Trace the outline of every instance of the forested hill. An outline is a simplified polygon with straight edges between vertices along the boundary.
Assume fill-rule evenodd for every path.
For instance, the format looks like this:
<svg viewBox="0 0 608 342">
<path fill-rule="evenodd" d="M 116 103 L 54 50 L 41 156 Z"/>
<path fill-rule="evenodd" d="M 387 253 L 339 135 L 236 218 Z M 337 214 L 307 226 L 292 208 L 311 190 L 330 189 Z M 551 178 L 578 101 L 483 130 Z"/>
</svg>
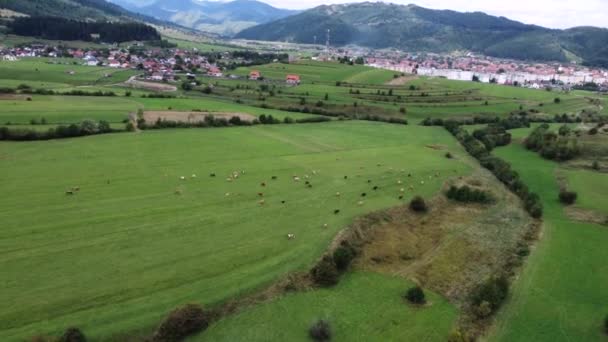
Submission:
<svg viewBox="0 0 608 342">
<path fill-rule="evenodd" d="M 165 25 L 167 23 L 157 19 L 129 11 L 115 4 L 110 3 L 104 0 L 0 0 L 0 9 L 7 9 L 30 16 L 50 16 L 81 21 L 131 21 L 135 20 L 155 24 L 160 24 Z"/>
<path fill-rule="evenodd" d="M 408 51 L 448 52 L 459 50 L 469 50 L 497 57 L 521 59 L 566 61 L 573 60 L 593 65 L 608 67 L 608 29 L 583 27 L 566 30 L 556 30 L 525 24 L 502 17 L 491 16 L 480 12 L 467 13 L 445 10 L 432 10 L 413 5 L 400 5 L 380 3 L 360 3 L 343 5 L 326 5 L 317 7 L 299 14 L 247 29 L 237 34 L 237 38 L 276 41 L 290 41 L 300 43 L 313 43 L 315 38 L 324 40 L 327 29 L 331 30 L 331 45 L 341 45 L 354 44 L 375 48 L 397 48 Z"/>
<path fill-rule="evenodd" d="M 110 43 L 132 41 L 156 41 L 160 40 L 160 36 L 156 29 L 143 23 L 135 22 L 120 22 L 116 23 L 100 21 L 98 22 L 86 22 L 54 17 L 21 17 L 8 24 L 14 34 L 25 36 L 30 36 L 55 40 L 74 40 L 91 41 L 97 39 L 101 41 Z"/>
</svg>

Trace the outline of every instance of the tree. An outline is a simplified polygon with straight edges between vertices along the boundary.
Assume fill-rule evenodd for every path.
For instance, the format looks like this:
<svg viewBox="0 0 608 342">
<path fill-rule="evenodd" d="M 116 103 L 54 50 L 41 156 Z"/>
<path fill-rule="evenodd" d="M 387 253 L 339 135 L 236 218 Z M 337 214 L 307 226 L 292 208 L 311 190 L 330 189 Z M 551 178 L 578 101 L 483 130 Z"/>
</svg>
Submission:
<svg viewBox="0 0 608 342">
<path fill-rule="evenodd" d="M 405 297 L 410 303 L 414 304 L 418 304 L 418 305 L 426 303 L 425 294 L 423 290 L 420 286 L 415 286 L 411 288 L 406 292 Z"/>
<path fill-rule="evenodd" d="M 333 286 L 337 284 L 339 280 L 339 273 L 334 261 L 332 257 L 325 256 L 312 270 L 311 274 L 315 282 L 316 283 L 321 286 L 328 287 Z"/>
<path fill-rule="evenodd" d="M 569 205 L 573 204 L 576 201 L 577 197 L 577 193 L 572 191 L 562 190 L 560 190 L 559 197 L 560 202 L 565 203 L 563 204 Z"/>
<path fill-rule="evenodd" d="M 321 342 L 327 341 L 331 340 L 332 335 L 330 326 L 328 322 L 324 320 L 319 320 L 310 327 L 309 331 L 309 335 L 314 341 Z"/>
<path fill-rule="evenodd" d="M 193 88 L 190 82 L 189 81 L 185 81 L 181 83 L 181 88 L 185 91 L 191 91 Z"/>
<path fill-rule="evenodd" d="M 163 320 L 153 336 L 152 341 L 157 342 L 164 342 L 181 341 L 186 337 L 195 333 L 206 329 L 210 322 L 210 314 L 204 311 L 200 305 L 196 304 L 189 304 L 171 311 L 168 316 Z"/>
<path fill-rule="evenodd" d="M 352 247 L 348 245 L 342 245 L 335 250 L 333 254 L 333 259 L 336 266 L 338 270 L 343 271 L 348 267 L 354 258 L 356 253 Z"/>
<path fill-rule="evenodd" d="M 428 209 L 427 205 L 425 201 L 422 197 L 418 196 L 415 196 L 411 201 L 409 206 L 411 210 L 415 211 L 416 212 L 426 212 Z"/>
<path fill-rule="evenodd" d="M 77 328 L 73 327 L 71 327 L 66 330 L 63 335 L 59 338 L 59 342 L 85 342 L 87 341 L 86 337 L 82 332 L 82 331 Z"/>
</svg>

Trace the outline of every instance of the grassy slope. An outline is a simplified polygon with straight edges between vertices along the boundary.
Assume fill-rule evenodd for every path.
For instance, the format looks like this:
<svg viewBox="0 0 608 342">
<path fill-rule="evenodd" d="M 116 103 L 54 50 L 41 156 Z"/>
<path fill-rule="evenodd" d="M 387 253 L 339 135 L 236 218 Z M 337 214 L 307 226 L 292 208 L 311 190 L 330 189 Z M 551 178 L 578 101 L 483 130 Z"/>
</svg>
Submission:
<svg viewBox="0 0 608 342">
<path fill-rule="evenodd" d="M 438 295 L 426 292 L 431 305 L 419 308 L 407 305 L 402 296 L 407 288 L 414 285 L 404 279 L 366 272 L 348 273 L 335 288 L 288 294 L 268 303 L 262 304 L 225 319 L 212 326 L 209 330 L 187 341 L 310 341 L 307 332 L 310 325 L 318 319 L 327 319 L 331 323 L 334 341 L 445 341 L 457 315 L 456 309 Z"/>
<path fill-rule="evenodd" d="M 447 133 L 441 129 L 358 122 L 198 130 L 171 130 L 30 143 L 0 143 L 1 171 L 0 187 L 12 195 L 0 198 L 0 217 L 4 228 L 0 233 L 0 266 L 6 279 L 0 297 L 0 340 L 9 341 L 41 333 L 55 333 L 72 324 L 81 327 L 93 338 L 111 339 L 112 334 L 145 328 L 155 324 L 169 309 L 186 302 L 215 303 L 262 285 L 289 271 L 309 266 L 337 232 L 355 217 L 369 211 L 399 204 L 397 179 L 405 177 L 400 168 L 413 174 L 412 183 L 438 170 L 443 176 L 467 173 L 468 166 L 442 156 L 446 152 L 425 148 L 428 143 L 444 144 L 455 153 L 463 153 Z M 434 178 L 415 188 L 424 196 L 438 191 L 445 178 Z M 318 176 L 312 176 L 313 189 L 291 180 L 292 174 L 311 174 L 311 170 L 319 170 Z M 232 170 L 245 170 L 246 174 L 237 181 L 229 183 L 224 179 Z M 79 195 L 65 196 L 64 190 L 73 186 L 81 186 Z M 366 191 L 369 195 L 363 206 L 356 206 L 360 193 Z M 266 206 L 257 205 L 260 190 L 266 194 Z M 366 179 L 371 179 L 382 188 L 373 193 Z M 198 173 L 198 178 L 180 182 L 179 177 Z M 296 240 L 286 241 L 286 233 L 296 233 Z M 270 184 L 265 189 L 259 185 L 263 180 Z M 209 172 L 217 172 L 218 178 L 209 177 Z M 340 215 L 333 215 L 333 209 L 341 209 Z M 278 176 L 277 182 L 269 180 L 272 175 Z M 322 230 L 323 223 L 328 223 L 330 228 Z M 182 195 L 174 195 L 176 189 L 182 190 Z"/>
<path fill-rule="evenodd" d="M 606 313 L 607 298 L 608 270 L 605 261 L 608 257 L 608 230 L 603 226 L 574 222 L 568 219 L 563 212 L 563 208 L 557 199 L 558 187 L 555 177 L 556 163 L 539 158 L 537 154 L 527 151 L 520 145 L 514 145 L 497 149 L 495 153 L 511 162 L 531 189 L 539 194 L 543 201 L 545 208 L 543 237 L 532 254 L 520 278 L 515 285 L 512 298 L 504 311 L 499 315 L 498 324 L 487 340 L 496 341 L 597 341 L 602 339 L 601 325 Z M 605 192 L 600 188 L 594 188 L 590 182 L 581 187 L 575 186 L 581 197 L 602 196 L 602 202 L 606 208 Z"/>
</svg>

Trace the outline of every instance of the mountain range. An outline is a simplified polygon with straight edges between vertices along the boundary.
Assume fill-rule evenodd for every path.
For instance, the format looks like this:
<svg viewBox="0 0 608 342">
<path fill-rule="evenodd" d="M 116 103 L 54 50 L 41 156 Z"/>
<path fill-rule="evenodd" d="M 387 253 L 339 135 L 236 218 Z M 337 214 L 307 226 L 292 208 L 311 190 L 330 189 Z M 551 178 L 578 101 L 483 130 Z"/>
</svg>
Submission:
<svg viewBox="0 0 608 342">
<path fill-rule="evenodd" d="M 121 5 L 130 10 L 162 20 L 170 21 L 179 25 L 203 31 L 230 37 L 244 29 L 286 17 L 298 13 L 297 11 L 276 8 L 260 1 L 248 0 L 237 0 L 228 2 L 216 1 L 184 0 L 110 0 L 116 4 Z"/>
<path fill-rule="evenodd" d="M 318 41 L 325 42 L 326 30 L 330 29 L 330 43 L 335 46 L 340 46 L 352 44 L 373 48 L 394 48 L 416 52 L 422 51 L 443 53 L 461 50 L 473 51 L 496 57 L 534 60 L 575 61 L 593 65 L 608 67 L 608 29 L 589 27 L 580 27 L 564 30 L 549 29 L 479 12 L 465 13 L 448 10 L 434 10 L 412 5 L 402 5 L 369 2 L 343 5 L 323 5 L 292 16 L 249 28 L 237 33 L 236 38 L 273 41 L 286 41 L 300 43 L 313 43 L 316 35 Z"/>
</svg>

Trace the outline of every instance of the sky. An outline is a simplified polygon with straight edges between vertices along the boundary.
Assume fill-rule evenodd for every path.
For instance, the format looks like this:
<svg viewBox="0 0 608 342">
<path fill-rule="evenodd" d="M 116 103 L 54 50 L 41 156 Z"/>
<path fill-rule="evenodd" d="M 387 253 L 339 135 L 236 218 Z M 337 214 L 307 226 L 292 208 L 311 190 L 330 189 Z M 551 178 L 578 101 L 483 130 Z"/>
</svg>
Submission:
<svg viewBox="0 0 608 342">
<path fill-rule="evenodd" d="M 464 12 L 481 11 L 493 15 L 506 17 L 529 24 L 533 24 L 553 28 L 568 28 L 576 26 L 589 26 L 608 27 L 608 0 L 392 0 L 391 3 L 406 4 L 412 3 L 424 7 L 436 9 L 449 9 Z M 331 4 L 357 2 L 357 0 L 260 0 L 278 8 L 305 9 L 325 4 Z"/>
</svg>

